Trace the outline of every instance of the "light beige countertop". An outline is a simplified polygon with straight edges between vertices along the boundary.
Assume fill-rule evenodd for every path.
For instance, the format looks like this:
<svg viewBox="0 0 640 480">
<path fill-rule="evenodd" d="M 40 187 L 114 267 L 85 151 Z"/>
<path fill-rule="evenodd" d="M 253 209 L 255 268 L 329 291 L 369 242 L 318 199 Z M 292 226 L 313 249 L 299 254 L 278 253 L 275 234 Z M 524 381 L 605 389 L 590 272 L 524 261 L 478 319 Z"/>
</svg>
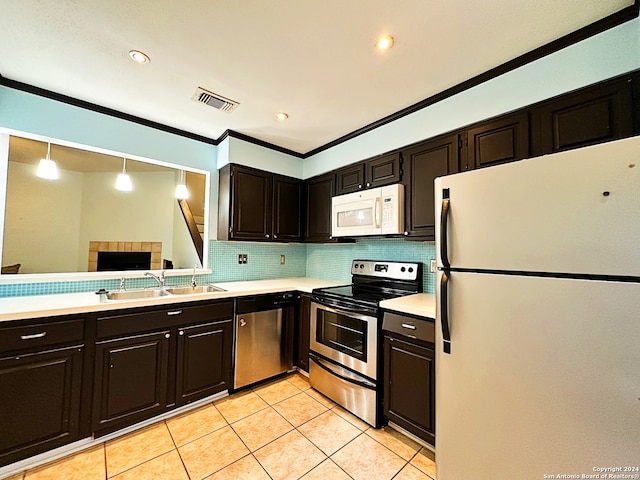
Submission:
<svg viewBox="0 0 640 480">
<path fill-rule="evenodd" d="M 435 319 L 436 317 L 436 300 L 434 294 L 422 293 L 413 295 L 403 296 L 380 302 L 380 307 L 387 310 Z"/>
<path fill-rule="evenodd" d="M 230 298 L 249 295 L 290 291 L 299 291 L 309 293 L 315 288 L 331 287 L 346 283 L 305 277 L 294 277 L 278 279 L 214 283 L 212 284 L 227 291 L 184 295 L 168 295 L 159 297 L 128 300 L 109 300 L 104 303 L 100 303 L 99 296 L 92 292 L 29 296 L 21 296 L 0 298 L 0 322 L 7 321 L 33 318 L 114 310 L 138 307 Z"/>
</svg>

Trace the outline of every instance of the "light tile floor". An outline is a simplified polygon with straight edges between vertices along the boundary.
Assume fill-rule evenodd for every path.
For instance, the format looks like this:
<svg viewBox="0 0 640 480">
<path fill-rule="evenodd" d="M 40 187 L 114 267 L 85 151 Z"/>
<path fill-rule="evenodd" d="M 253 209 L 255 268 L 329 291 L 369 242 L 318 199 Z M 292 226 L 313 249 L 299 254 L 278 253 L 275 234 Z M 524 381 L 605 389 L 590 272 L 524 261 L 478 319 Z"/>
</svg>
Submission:
<svg viewBox="0 0 640 480">
<path fill-rule="evenodd" d="M 375 430 L 308 386 L 308 380 L 298 373 L 229 397 L 49 464 L 12 476 L 8 480 L 202 480 L 298 480 L 436 480 L 436 470 L 433 453 L 391 428 Z"/>
</svg>

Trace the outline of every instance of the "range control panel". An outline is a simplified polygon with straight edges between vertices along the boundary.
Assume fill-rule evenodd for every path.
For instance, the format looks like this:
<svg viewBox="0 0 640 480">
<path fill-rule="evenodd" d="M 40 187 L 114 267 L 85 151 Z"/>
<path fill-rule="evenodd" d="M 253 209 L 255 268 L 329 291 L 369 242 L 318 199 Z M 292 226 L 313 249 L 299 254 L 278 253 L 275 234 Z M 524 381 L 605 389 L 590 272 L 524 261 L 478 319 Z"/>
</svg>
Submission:
<svg viewBox="0 0 640 480">
<path fill-rule="evenodd" d="M 353 260 L 351 271 L 352 275 L 374 276 L 377 277 L 401 280 L 416 280 L 419 269 L 419 263 L 404 262 L 384 261 Z"/>
</svg>

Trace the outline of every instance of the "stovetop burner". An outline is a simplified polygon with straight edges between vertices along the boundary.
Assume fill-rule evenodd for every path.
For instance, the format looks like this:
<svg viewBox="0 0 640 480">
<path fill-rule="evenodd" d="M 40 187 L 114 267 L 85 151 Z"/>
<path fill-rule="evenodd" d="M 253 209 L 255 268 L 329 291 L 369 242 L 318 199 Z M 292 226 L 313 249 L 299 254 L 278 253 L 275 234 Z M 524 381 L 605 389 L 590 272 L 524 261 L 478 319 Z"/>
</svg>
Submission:
<svg viewBox="0 0 640 480">
<path fill-rule="evenodd" d="M 417 263 L 382 261 L 353 260 L 352 265 L 352 285 L 314 289 L 313 294 L 320 297 L 366 306 L 370 308 L 377 308 L 381 301 L 415 293 L 420 293 L 422 289 L 422 264 Z"/>
</svg>

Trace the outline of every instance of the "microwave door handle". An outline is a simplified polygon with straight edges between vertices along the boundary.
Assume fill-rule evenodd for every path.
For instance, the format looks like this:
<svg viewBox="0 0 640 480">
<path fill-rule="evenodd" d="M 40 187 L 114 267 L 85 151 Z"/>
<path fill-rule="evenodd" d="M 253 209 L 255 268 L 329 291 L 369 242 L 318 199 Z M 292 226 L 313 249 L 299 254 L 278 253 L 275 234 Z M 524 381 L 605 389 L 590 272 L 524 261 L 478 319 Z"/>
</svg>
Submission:
<svg viewBox="0 0 640 480">
<path fill-rule="evenodd" d="M 381 211 L 380 207 L 381 199 L 380 197 L 376 197 L 375 202 L 374 217 L 375 215 L 375 224 L 376 228 L 381 228 Z"/>
</svg>

